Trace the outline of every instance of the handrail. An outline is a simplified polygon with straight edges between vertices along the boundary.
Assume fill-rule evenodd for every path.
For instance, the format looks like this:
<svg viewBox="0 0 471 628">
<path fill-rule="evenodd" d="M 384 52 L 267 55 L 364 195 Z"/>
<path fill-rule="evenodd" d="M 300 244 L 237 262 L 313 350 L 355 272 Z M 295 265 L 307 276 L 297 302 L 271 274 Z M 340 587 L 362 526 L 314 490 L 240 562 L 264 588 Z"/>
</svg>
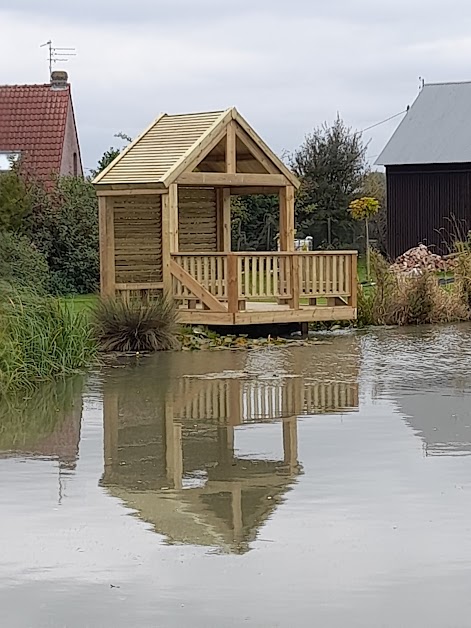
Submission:
<svg viewBox="0 0 471 628">
<path fill-rule="evenodd" d="M 268 256 L 282 256 L 305 255 L 311 256 L 320 255 L 359 255 L 357 250 L 340 250 L 326 250 L 304 251 L 253 251 L 241 252 L 243 251 L 225 253 L 223 252 L 177 252 L 171 253 L 171 257 L 196 257 L 200 256 L 211 257 L 218 257 L 226 255 L 232 255 L 238 257 L 245 257 L 253 255 Z"/>
<path fill-rule="evenodd" d="M 187 285 L 192 279 L 195 283 L 191 289 L 174 275 L 174 299 L 188 304 L 188 308 L 196 308 L 198 302 L 210 309 L 215 309 L 216 301 L 223 305 L 229 313 L 236 313 L 244 309 L 246 301 L 272 301 L 289 306 L 290 309 L 298 310 L 304 306 L 326 305 L 331 307 L 348 305 L 353 308 L 357 308 L 357 251 L 350 250 L 324 251 L 218 252 L 180 252 L 171 254 L 172 261 L 186 273 Z M 196 283 L 205 290 L 206 302 L 202 302 L 199 293 L 196 289 Z"/>
</svg>

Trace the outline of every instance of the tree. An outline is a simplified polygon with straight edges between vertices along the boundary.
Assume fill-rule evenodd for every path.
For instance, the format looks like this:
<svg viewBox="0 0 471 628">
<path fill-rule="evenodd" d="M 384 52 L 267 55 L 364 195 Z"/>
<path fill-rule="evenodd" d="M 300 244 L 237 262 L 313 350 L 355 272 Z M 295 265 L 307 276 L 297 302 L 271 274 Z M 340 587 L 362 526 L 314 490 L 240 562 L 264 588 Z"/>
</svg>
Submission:
<svg viewBox="0 0 471 628">
<path fill-rule="evenodd" d="M 371 230 L 371 238 L 375 240 L 376 248 L 385 256 L 387 249 L 387 206 L 386 183 L 386 177 L 383 172 L 375 171 L 369 171 L 365 177 L 360 192 L 360 196 L 376 198 L 379 202 L 380 208 L 376 216 L 372 218 L 370 222 Z"/>
<path fill-rule="evenodd" d="M 115 158 L 120 154 L 122 149 L 119 149 L 111 146 L 108 150 L 106 150 L 98 162 L 96 169 L 91 171 L 92 177 L 94 178 L 114 161 Z M 122 140 L 128 145 L 132 140 L 130 136 L 123 132 L 117 132 L 113 136 Z"/>
<path fill-rule="evenodd" d="M 379 201 L 373 197 L 361 197 L 350 202 L 349 209 L 353 218 L 358 221 L 363 220 L 365 223 L 366 245 L 367 280 L 370 281 L 370 248 L 369 225 L 369 220 L 376 216 L 380 208 Z"/>
<path fill-rule="evenodd" d="M 0 230 L 18 229 L 24 216 L 29 212 L 31 203 L 28 187 L 15 167 L 11 170 L 6 172 L 0 173 Z"/>
<path fill-rule="evenodd" d="M 276 240 L 279 228 L 279 201 L 277 196 L 267 195 L 238 196 L 232 199 L 231 207 L 232 211 L 232 244 L 234 250 L 272 251 L 276 249 Z"/>
<path fill-rule="evenodd" d="M 111 164 L 114 160 L 121 152 L 118 148 L 110 147 L 102 156 L 98 162 L 96 170 L 91 170 L 92 178 L 94 178 L 101 172 Z"/>
<path fill-rule="evenodd" d="M 89 181 L 74 177 L 59 177 L 52 188 L 47 190 L 38 186 L 35 189 L 30 213 L 22 225 L 22 231 L 45 257 L 49 266 L 51 276 L 50 283 L 52 292 L 63 294 L 85 294 L 93 292 L 97 289 L 99 281 L 98 203 L 94 187 Z"/>
<path fill-rule="evenodd" d="M 296 204 L 296 218 L 298 235 L 305 237 L 309 235 L 313 237 L 315 247 L 324 246 L 342 246 L 355 244 L 358 233 L 358 229 L 348 211 L 349 204 L 359 192 L 366 172 L 365 146 L 359 133 L 352 131 L 338 116 L 332 126 L 325 124 L 315 129 L 312 134 L 307 135 L 303 144 L 290 158 L 290 165 L 301 181 L 301 187 L 298 193 Z"/>
</svg>

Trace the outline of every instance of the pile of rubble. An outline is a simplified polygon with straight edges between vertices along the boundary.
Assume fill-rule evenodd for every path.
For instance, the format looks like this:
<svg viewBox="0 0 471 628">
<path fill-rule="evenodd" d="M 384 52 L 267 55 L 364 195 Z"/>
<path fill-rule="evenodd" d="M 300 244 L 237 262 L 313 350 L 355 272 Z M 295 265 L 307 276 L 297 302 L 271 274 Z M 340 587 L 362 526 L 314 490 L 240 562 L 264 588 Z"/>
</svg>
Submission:
<svg viewBox="0 0 471 628">
<path fill-rule="evenodd" d="M 390 268 L 394 273 L 413 276 L 418 275 L 425 271 L 434 272 L 447 271 L 452 269 L 454 264 L 453 259 L 447 259 L 430 251 L 425 244 L 420 244 L 416 247 L 410 249 L 396 259 Z"/>
</svg>

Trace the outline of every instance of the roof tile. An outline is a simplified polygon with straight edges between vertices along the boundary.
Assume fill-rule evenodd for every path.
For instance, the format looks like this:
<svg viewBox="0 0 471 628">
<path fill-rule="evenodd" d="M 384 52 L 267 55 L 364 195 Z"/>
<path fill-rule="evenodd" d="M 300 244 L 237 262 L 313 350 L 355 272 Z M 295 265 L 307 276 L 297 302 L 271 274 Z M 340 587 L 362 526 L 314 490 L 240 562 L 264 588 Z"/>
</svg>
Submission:
<svg viewBox="0 0 471 628">
<path fill-rule="evenodd" d="M 20 151 L 22 156 L 22 165 L 26 172 L 42 178 L 48 178 L 51 174 L 60 172 L 61 161 L 66 127 L 67 115 L 70 99 L 70 88 L 55 90 L 48 84 L 41 85 L 0 85 L 0 151 Z"/>
</svg>

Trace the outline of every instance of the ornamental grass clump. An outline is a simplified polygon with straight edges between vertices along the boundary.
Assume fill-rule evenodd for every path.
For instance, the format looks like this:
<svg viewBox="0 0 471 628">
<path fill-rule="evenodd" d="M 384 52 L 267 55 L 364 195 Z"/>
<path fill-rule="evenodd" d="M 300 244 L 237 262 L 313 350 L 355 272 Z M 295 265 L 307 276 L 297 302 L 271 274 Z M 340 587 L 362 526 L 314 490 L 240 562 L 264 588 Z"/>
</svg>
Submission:
<svg viewBox="0 0 471 628">
<path fill-rule="evenodd" d="M 180 348 L 177 336 L 179 330 L 177 322 L 177 310 L 173 301 L 163 296 L 159 296 L 147 302 L 137 299 L 124 300 L 120 299 L 104 299 L 100 301 L 94 312 L 95 333 L 100 349 L 104 351 L 117 352 L 147 352 L 171 350 Z"/>
<path fill-rule="evenodd" d="M 411 325 L 454 322 L 469 320 L 470 316 L 470 308 L 463 296 L 463 292 L 458 282 L 448 287 L 440 287 L 436 273 L 425 271 L 418 276 L 406 277 L 392 272 L 384 258 L 376 252 L 372 252 L 372 267 L 375 283 L 372 287 L 360 287 L 358 302 L 358 320 L 360 325 Z"/>
<path fill-rule="evenodd" d="M 30 290 L 16 289 L 7 283 L 1 283 L 0 288 L 0 393 L 11 389 L 34 388 L 39 382 L 56 379 L 84 369 L 92 363 L 96 354 L 96 346 L 91 325 L 84 314 L 72 311 L 57 298 L 39 295 Z"/>
</svg>

